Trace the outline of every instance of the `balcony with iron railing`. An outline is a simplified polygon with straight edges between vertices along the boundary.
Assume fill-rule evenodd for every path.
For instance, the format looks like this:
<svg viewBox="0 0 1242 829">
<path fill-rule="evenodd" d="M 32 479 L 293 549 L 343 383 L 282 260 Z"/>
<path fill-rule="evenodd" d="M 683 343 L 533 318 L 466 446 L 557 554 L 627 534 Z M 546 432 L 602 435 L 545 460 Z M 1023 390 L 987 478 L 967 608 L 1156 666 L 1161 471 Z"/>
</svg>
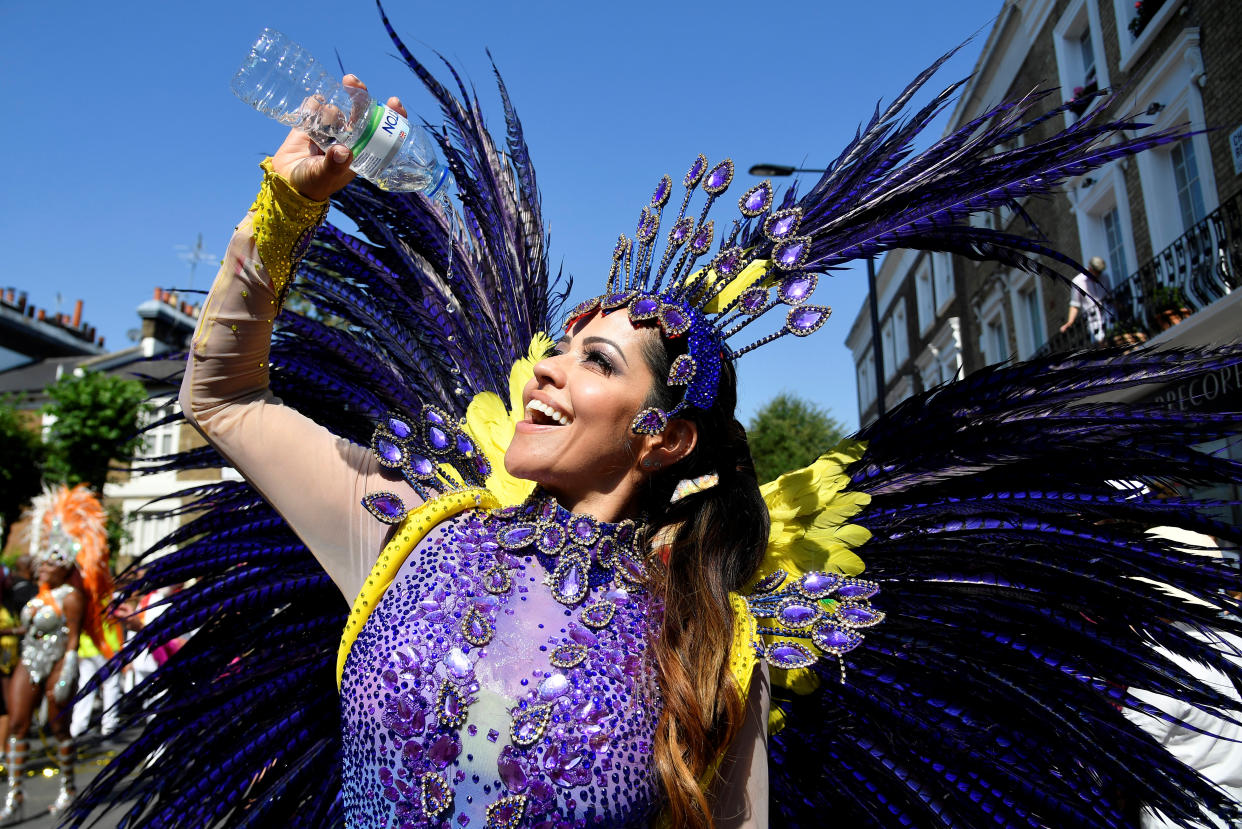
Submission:
<svg viewBox="0 0 1242 829">
<path fill-rule="evenodd" d="M 1123 346 L 1144 342 L 1222 299 L 1238 288 L 1242 275 L 1242 192 L 1228 200 L 1111 290 L 1103 303 L 1108 328 L 1104 343 L 1093 343 L 1082 315 L 1071 328 L 1050 338 L 1035 354 L 1041 356 L 1098 346 Z"/>
</svg>

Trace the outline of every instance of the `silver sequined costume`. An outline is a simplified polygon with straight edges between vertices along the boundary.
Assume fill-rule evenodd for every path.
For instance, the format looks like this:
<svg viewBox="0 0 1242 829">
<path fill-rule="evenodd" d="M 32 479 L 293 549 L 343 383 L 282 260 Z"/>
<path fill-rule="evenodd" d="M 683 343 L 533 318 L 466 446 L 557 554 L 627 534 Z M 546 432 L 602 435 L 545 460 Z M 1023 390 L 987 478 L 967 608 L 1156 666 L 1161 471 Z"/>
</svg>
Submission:
<svg viewBox="0 0 1242 829">
<path fill-rule="evenodd" d="M 22 608 L 21 621 L 26 630 L 21 646 L 21 660 L 29 672 L 32 681 L 36 684 L 42 683 L 65 654 L 69 636 L 69 629 L 63 611 L 63 602 L 73 590 L 72 586 L 65 584 L 51 590 L 56 606 L 50 605 L 37 595 Z"/>
</svg>

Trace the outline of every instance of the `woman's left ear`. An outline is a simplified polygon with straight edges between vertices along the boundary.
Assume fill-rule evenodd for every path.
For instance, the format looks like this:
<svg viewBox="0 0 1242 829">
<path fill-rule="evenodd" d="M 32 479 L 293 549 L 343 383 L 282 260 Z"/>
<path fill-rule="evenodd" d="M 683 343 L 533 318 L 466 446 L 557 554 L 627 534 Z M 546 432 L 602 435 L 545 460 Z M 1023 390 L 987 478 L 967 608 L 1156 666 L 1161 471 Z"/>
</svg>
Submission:
<svg viewBox="0 0 1242 829">
<path fill-rule="evenodd" d="M 692 421 L 684 419 L 672 419 L 661 433 L 649 437 L 648 451 L 644 455 L 640 465 L 645 469 L 651 470 L 670 467 L 690 454 L 697 444 L 697 426 Z"/>
</svg>

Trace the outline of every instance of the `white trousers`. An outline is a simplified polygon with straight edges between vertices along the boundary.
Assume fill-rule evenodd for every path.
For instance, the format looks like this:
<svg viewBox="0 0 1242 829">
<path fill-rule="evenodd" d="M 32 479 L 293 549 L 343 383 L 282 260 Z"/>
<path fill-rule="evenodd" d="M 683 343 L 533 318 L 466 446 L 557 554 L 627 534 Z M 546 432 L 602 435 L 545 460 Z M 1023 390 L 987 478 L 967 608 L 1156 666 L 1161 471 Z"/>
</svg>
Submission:
<svg viewBox="0 0 1242 829">
<path fill-rule="evenodd" d="M 119 715 L 116 704 L 120 696 L 120 674 L 113 674 L 89 697 L 79 700 L 74 706 L 70 727 L 72 736 L 76 738 L 85 733 L 89 727 L 96 698 L 101 698 L 103 709 L 101 728 L 102 735 L 107 737 L 117 730 Z M 81 658 L 79 662 L 79 690 L 102 668 L 107 660 L 101 655 Z"/>
</svg>

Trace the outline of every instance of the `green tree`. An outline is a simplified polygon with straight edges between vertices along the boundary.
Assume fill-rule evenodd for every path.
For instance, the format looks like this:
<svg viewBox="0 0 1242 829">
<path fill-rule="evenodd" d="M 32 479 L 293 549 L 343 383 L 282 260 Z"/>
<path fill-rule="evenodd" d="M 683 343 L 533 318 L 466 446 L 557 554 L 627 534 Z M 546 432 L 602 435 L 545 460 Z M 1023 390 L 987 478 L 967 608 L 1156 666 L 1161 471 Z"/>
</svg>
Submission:
<svg viewBox="0 0 1242 829">
<path fill-rule="evenodd" d="M 758 411 L 748 426 L 748 439 L 758 478 L 762 482 L 768 482 L 787 472 L 809 465 L 822 454 L 832 448 L 844 435 L 844 427 L 826 411 L 792 394 L 782 393 L 773 398 Z"/>
<path fill-rule="evenodd" d="M 44 448 L 38 431 L 23 424 L 19 413 L 10 398 L 0 398 L 0 551 L 6 547 L 10 530 L 21 514 L 22 509 L 32 497 L 39 492 L 41 484 L 41 469 L 44 458 Z"/>
<path fill-rule="evenodd" d="M 51 401 L 44 410 L 56 419 L 49 430 L 48 453 L 45 474 L 48 479 L 70 484 L 85 483 L 101 495 L 112 461 L 128 464 L 142 443 L 138 430 L 139 420 L 148 393 L 139 381 L 89 371 L 82 373 L 66 374 L 46 390 Z"/>
</svg>

